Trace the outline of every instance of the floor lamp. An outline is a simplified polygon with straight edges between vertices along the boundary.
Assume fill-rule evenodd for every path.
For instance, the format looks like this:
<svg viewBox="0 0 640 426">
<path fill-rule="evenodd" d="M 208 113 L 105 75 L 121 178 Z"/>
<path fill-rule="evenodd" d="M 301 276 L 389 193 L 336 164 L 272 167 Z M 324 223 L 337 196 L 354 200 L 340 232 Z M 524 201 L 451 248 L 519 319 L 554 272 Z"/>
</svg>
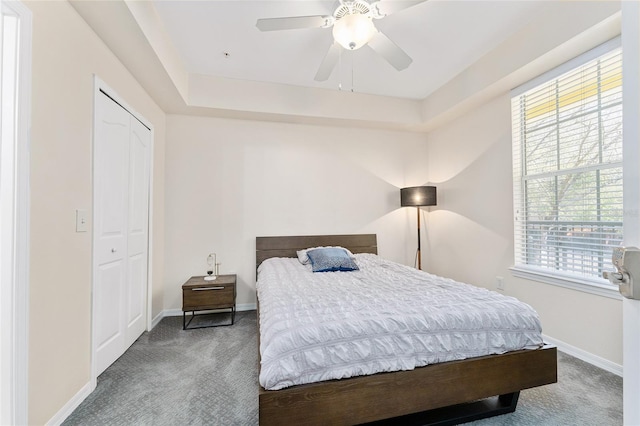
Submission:
<svg viewBox="0 0 640 426">
<path fill-rule="evenodd" d="M 437 205 L 437 195 L 435 186 L 419 186 L 415 187 L 401 188 L 401 207 L 416 207 L 417 211 L 417 222 L 418 244 L 417 254 L 418 258 L 418 269 L 421 269 L 421 246 L 420 223 L 420 207 L 425 206 L 433 206 Z"/>
</svg>

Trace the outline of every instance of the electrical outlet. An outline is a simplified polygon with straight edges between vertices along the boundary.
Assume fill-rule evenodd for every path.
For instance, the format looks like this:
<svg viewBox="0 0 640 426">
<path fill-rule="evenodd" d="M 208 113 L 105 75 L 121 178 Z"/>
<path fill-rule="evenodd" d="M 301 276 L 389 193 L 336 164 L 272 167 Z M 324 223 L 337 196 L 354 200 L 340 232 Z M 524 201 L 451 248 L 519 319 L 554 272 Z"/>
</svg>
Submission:
<svg viewBox="0 0 640 426">
<path fill-rule="evenodd" d="M 496 278 L 496 284 L 497 290 L 502 291 L 506 290 L 505 289 L 504 277 L 498 276 Z"/>
</svg>

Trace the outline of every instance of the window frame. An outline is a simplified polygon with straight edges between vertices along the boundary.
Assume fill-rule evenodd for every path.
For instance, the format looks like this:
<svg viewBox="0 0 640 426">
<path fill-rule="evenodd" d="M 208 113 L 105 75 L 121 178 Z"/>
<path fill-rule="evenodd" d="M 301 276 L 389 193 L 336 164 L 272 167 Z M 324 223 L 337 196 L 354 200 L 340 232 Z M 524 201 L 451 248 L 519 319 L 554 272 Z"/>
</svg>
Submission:
<svg viewBox="0 0 640 426">
<path fill-rule="evenodd" d="M 544 283 L 616 299 L 623 299 L 616 287 L 602 278 L 592 277 L 581 277 L 560 271 L 523 264 L 517 264 L 516 251 L 523 242 L 518 240 L 518 223 L 516 219 L 516 213 L 518 200 L 515 196 L 516 185 L 523 185 L 524 179 L 522 175 L 516 177 L 514 169 L 514 264 L 510 269 L 513 276 Z M 516 98 L 532 89 L 539 87 L 557 78 L 566 73 L 576 69 L 587 63 L 621 47 L 621 37 L 618 36 L 535 78 L 525 83 L 511 91 L 511 99 Z M 526 199 L 522 196 L 522 202 L 526 204 Z M 512 116 L 512 126 L 516 119 Z M 515 159 L 515 150 L 512 154 Z M 522 188 L 517 189 L 522 193 Z M 523 155 L 519 151 L 518 156 Z"/>
</svg>

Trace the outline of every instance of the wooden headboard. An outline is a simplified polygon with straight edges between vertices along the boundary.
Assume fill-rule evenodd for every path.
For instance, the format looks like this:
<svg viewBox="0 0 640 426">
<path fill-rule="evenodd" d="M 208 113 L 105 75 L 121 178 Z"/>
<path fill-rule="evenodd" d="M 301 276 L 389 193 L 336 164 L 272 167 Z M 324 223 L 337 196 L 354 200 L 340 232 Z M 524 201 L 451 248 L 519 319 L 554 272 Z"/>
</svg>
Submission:
<svg viewBox="0 0 640 426">
<path fill-rule="evenodd" d="M 264 260 L 274 257 L 297 257 L 296 251 L 307 248 L 321 246 L 340 246 L 348 249 L 353 253 L 368 253 L 377 254 L 377 239 L 376 234 L 356 234 L 352 235 L 328 235 L 306 236 L 286 236 L 256 237 L 256 269 Z"/>
</svg>

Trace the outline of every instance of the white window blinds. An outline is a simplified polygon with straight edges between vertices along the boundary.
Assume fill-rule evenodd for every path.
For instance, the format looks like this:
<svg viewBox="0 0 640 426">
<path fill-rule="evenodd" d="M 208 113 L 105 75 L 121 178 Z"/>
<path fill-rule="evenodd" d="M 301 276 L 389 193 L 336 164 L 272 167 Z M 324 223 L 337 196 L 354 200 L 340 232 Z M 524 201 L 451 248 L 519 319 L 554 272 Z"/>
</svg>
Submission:
<svg viewBox="0 0 640 426">
<path fill-rule="evenodd" d="M 622 53 L 620 48 L 615 48 L 563 73 L 512 96 L 515 244 L 515 266 L 566 277 L 601 281 L 602 270 L 610 269 L 612 247 L 621 245 L 623 232 L 622 132 Z"/>
</svg>

